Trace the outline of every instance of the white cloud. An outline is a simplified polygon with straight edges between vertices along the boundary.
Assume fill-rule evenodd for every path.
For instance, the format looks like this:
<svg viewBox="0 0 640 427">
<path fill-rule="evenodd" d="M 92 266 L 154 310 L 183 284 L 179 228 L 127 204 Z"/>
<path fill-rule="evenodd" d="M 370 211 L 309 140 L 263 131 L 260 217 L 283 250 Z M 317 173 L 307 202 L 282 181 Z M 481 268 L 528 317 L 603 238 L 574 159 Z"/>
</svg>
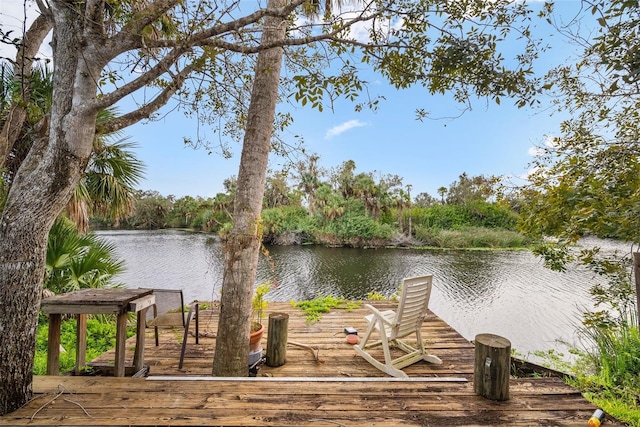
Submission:
<svg viewBox="0 0 640 427">
<path fill-rule="evenodd" d="M 533 146 L 528 149 L 528 154 L 533 157 L 543 156 L 549 149 L 553 150 L 558 144 L 558 140 L 555 136 L 546 134 L 543 146 Z"/>
<path fill-rule="evenodd" d="M 325 137 L 327 139 L 329 139 L 339 135 L 353 128 L 367 126 L 367 124 L 358 120 L 351 120 L 338 125 L 333 127 L 326 132 Z"/>
<path fill-rule="evenodd" d="M 539 156 L 543 154 L 544 154 L 544 148 L 538 146 L 534 146 L 529 148 L 528 153 L 530 156 L 535 157 Z"/>
<path fill-rule="evenodd" d="M 546 147 L 550 148 L 554 148 L 558 146 L 558 137 L 551 135 L 547 135 L 549 134 L 545 135 L 545 141 L 544 143 Z"/>
</svg>

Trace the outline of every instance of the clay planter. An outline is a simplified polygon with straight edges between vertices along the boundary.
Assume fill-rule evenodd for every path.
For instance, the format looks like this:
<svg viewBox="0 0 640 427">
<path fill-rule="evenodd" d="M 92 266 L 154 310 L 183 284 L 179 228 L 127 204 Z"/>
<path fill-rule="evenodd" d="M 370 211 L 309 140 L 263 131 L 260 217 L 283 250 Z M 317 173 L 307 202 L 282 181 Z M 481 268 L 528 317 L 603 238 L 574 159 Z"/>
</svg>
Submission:
<svg viewBox="0 0 640 427">
<path fill-rule="evenodd" d="M 251 352 L 258 352 L 261 348 L 261 341 L 265 331 L 264 325 L 253 323 L 252 326 L 252 331 L 250 335 L 249 348 Z M 259 329 L 258 329 L 253 332 L 254 328 L 255 329 L 254 325 L 259 325 Z"/>
</svg>

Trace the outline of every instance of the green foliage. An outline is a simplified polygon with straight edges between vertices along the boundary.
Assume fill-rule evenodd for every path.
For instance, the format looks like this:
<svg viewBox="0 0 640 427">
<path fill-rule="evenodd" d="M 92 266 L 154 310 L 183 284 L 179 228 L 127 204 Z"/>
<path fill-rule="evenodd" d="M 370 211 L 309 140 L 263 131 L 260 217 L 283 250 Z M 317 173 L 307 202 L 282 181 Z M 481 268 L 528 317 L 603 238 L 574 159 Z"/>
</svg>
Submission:
<svg viewBox="0 0 640 427">
<path fill-rule="evenodd" d="M 462 173 L 459 177 L 459 181 L 455 181 L 450 185 L 449 189 L 444 191 L 439 190 L 442 196 L 447 195 L 446 200 L 448 204 L 464 205 L 476 202 L 487 202 L 489 198 L 495 194 L 495 188 L 500 178 L 492 176 L 488 177 L 482 176 L 469 177 L 466 173 Z"/>
<path fill-rule="evenodd" d="M 92 154 L 83 179 L 80 184 L 75 197 L 82 195 L 81 199 L 90 207 L 91 212 L 117 221 L 130 213 L 133 203 L 135 188 L 143 176 L 144 166 L 142 162 L 137 159 L 133 150 L 137 145 L 121 140 L 112 140 L 114 135 L 99 135 L 95 140 Z M 104 110 L 99 113 L 96 125 L 98 129 L 101 123 L 111 118 L 116 114 L 112 111 Z"/>
<path fill-rule="evenodd" d="M 263 230 L 263 241 L 270 242 L 275 240 L 276 236 L 287 233 L 305 233 L 309 232 L 311 225 L 308 212 L 304 208 L 297 206 L 285 206 L 281 207 L 263 210 L 261 215 Z"/>
<path fill-rule="evenodd" d="M 367 293 L 367 300 L 374 301 L 394 300 L 394 301 L 398 299 L 401 290 L 399 290 L 388 298 L 384 295 L 378 291 L 374 290 Z"/>
<path fill-rule="evenodd" d="M 90 317 L 87 321 L 87 360 L 90 361 L 96 358 L 105 352 L 115 347 L 116 328 L 114 319 L 108 322 L 102 322 Z M 61 346 L 66 350 L 60 354 L 60 368 L 61 372 L 71 371 L 75 367 L 76 347 L 76 328 L 77 322 L 73 319 L 62 322 L 61 329 Z M 41 324 L 38 328 L 36 339 L 36 350 L 34 364 L 34 375 L 46 375 L 48 324 Z M 134 328 L 128 328 L 127 333 L 128 337 L 133 336 L 135 332 Z"/>
<path fill-rule="evenodd" d="M 551 349 L 544 351 L 534 351 L 533 354 L 534 356 L 543 361 L 542 365 L 549 368 L 560 372 L 569 373 L 573 371 L 573 362 L 568 361 L 565 354 L 553 349 Z M 571 350 L 572 353 L 575 352 Z"/>
<path fill-rule="evenodd" d="M 264 314 L 264 310 L 268 307 L 268 303 L 265 299 L 266 294 L 270 291 L 272 286 L 271 281 L 267 281 L 259 285 L 258 285 L 254 292 L 252 300 L 252 313 L 253 321 L 262 324 Z"/>
<path fill-rule="evenodd" d="M 473 201 L 464 206 L 471 220 L 471 225 L 477 227 L 496 228 L 516 231 L 519 217 L 517 213 L 510 209 L 500 205 L 481 201 Z"/>
<path fill-rule="evenodd" d="M 353 238 L 363 239 L 364 241 L 376 238 L 391 238 L 391 227 L 381 225 L 369 216 L 352 213 L 348 213 L 331 223 L 328 229 L 335 233 L 338 237 L 346 241 Z"/>
<path fill-rule="evenodd" d="M 170 206 L 165 216 L 165 222 L 169 227 L 178 228 L 185 228 L 192 227 L 198 229 L 206 229 L 211 218 L 211 214 L 213 207 L 211 199 L 203 199 L 199 197 L 195 198 L 190 196 L 185 196 L 172 202 L 171 198 L 166 198 Z"/>
<path fill-rule="evenodd" d="M 367 293 L 367 300 L 376 301 L 386 300 L 386 297 L 382 294 L 379 292 L 374 290 Z"/>
<path fill-rule="evenodd" d="M 115 247 L 91 233 L 80 235 L 75 225 L 63 217 L 59 217 L 54 223 L 49 234 L 46 259 L 46 274 L 44 287 L 58 294 L 82 288 L 98 288 L 114 286 L 113 277 L 122 271 L 124 262 L 116 260 Z"/>
<path fill-rule="evenodd" d="M 621 420 L 636 426 L 640 425 L 640 409 L 638 405 L 640 398 L 640 332 L 634 315 L 629 315 L 605 324 L 590 324 L 585 326 L 581 332 L 587 343 L 585 351 L 581 353 L 579 363 L 582 369 L 574 385 L 584 391 L 586 397 L 594 403 Z"/>
<path fill-rule="evenodd" d="M 428 246 L 447 248 L 521 248 L 526 247 L 532 243 L 531 239 L 521 234 L 514 231 L 473 227 L 468 227 L 456 230 L 450 230 L 430 229 L 418 226 L 415 230 L 416 238 Z"/>
<path fill-rule="evenodd" d="M 212 229 L 211 224 L 215 214 L 213 210 L 205 210 L 197 214 L 190 223 L 186 225 L 198 230 L 204 230 L 209 231 Z M 175 225 L 175 221 L 168 224 L 170 226 Z"/>
<path fill-rule="evenodd" d="M 320 296 L 312 300 L 302 301 L 296 302 L 291 300 L 291 306 L 302 309 L 306 314 L 306 321 L 310 323 L 318 321 L 323 313 L 327 313 L 334 309 L 339 309 L 352 310 L 360 307 L 360 302 L 351 301 L 341 298 L 337 298 L 330 296 Z"/>
<path fill-rule="evenodd" d="M 436 205 L 428 208 L 418 208 L 413 210 L 412 216 L 414 221 L 414 225 L 434 229 L 455 229 L 469 224 L 471 220 L 468 216 L 468 212 L 462 205 Z"/>
<path fill-rule="evenodd" d="M 403 235 L 405 241 L 424 245 L 442 247 L 475 247 L 508 248 L 527 246 L 530 241 L 515 231 L 519 215 L 505 204 L 487 202 L 483 199 L 493 194 L 495 181 L 482 177 L 468 178 L 463 172 L 460 183 L 450 185 L 456 195 L 458 204 L 441 204 L 434 199 L 426 207 L 424 203 L 413 204 L 398 175 L 384 175 L 378 179 L 374 173 L 355 173 L 355 161 L 346 161 L 328 177 L 333 184 L 319 180 L 322 175 L 317 166 L 318 155 L 309 162 L 298 165 L 297 183 L 286 181 L 284 171 L 277 172 L 267 180 L 271 208 L 265 208 L 261 214 L 263 242 L 267 244 L 300 244 L 311 243 L 331 245 L 376 246 L 392 244 L 395 236 Z M 213 199 L 186 197 L 176 200 L 171 197 L 164 197 L 156 192 L 138 192 L 135 213 L 124 222 L 129 227 L 154 228 L 165 227 L 189 227 L 208 232 L 217 231 L 223 239 L 231 229 L 230 211 L 233 203 L 235 181 L 231 178 L 225 185 L 227 193 L 220 193 Z M 300 196 L 291 187 L 305 191 L 310 210 L 299 205 Z M 410 218 L 412 235 L 408 236 Z M 422 194 L 418 198 L 425 199 L 428 195 Z M 442 197 L 447 189 L 442 187 Z"/>
<path fill-rule="evenodd" d="M 155 191 L 136 192 L 133 214 L 122 221 L 123 226 L 130 228 L 155 229 L 163 228 L 166 224 L 166 217 L 171 208 L 171 202 Z"/>
<path fill-rule="evenodd" d="M 48 115 L 51 109 L 53 89 L 52 69 L 42 61 L 35 61 L 31 69 L 31 74 L 27 80 L 24 74 L 17 76 L 13 73 L 17 69 L 12 62 L 3 57 L 0 61 L 0 125 L 4 125 L 11 115 L 16 114 L 11 108 L 19 105 L 25 107 L 26 119 L 22 125 L 10 155 L 6 154 L 4 167 L 1 171 L 6 186 L 10 186 L 21 163 L 26 156 L 39 132 L 42 118 Z M 25 93 L 29 94 L 29 100 L 22 99 Z M 25 91 L 22 84 L 28 84 L 29 90 Z M 7 135 L 11 144 L 12 135 Z"/>
<path fill-rule="evenodd" d="M 560 134 L 541 147 L 532 168 L 535 172 L 528 179 L 532 183 L 521 191 L 522 211 L 521 230 L 530 234 L 556 237 L 563 243 L 573 243 L 586 234 L 634 242 L 640 242 L 640 146 L 637 141 L 640 130 L 640 98 L 637 86 L 639 73 L 636 53 L 640 47 L 637 29 L 640 24 L 640 4 L 623 0 L 592 2 L 592 7 L 583 9 L 584 16 L 576 16 L 575 21 L 588 20 L 591 24 L 597 16 L 595 33 L 579 33 L 588 26 L 576 25 L 569 34 L 585 48 L 576 64 L 562 64 L 548 74 L 545 86 L 554 95 L 558 110 L 569 113 L 569 118 L 561 124 Z"/>
<path fill-rule="evenodd" d="M 413 223 L 426 228 L 443 229 L 458 229 L 466 227 L 476 227 L 499 228 L 510 230 L 515 230 L 518 222 L 518 215 L 511 210 L 505 207 L 490 203 L 481 201 L 473 201 L 467 204 L 457 205 L 436 205 L 425 208 L 416 208 L 412 209 L 412 215 Z"/>
</svg>

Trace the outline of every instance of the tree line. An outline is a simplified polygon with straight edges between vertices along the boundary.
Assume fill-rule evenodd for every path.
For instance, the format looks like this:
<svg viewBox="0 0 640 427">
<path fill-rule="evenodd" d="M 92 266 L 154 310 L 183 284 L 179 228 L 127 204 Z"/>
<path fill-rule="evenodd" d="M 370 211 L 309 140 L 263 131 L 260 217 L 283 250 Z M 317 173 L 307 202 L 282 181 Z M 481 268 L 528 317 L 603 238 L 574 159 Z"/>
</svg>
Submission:
<svg viewBox="0 0 640 427">
<path fill-rule="evenodd" d="M 306 160 L 300 161 L 292 171 L 270 171 L 267 176 L 264 194 L 261 228 L 263 242 L 269 244 L 317 244 L 358 246 L 419 245 L 440 247 L 481 246 L 506 247 L 521 246 L 526 243 L 525 237 L 517 232 L 518 215 L 505 200 L 496 201 L 500 180 L 496 177 L 475 176 L 470 178 L 465 172 L 447 187 L 440 187 L 438 199 L 424 192 L 411 197 L 411 184 L 404 184 L 399 175 L 385 175 L 374 172 L 357 172 L 355 161 L 349 160 L 330 170 L 317 167 L 319 156 L 311 156 Z M 236 184 L 235 176 L 224 181 L 224 191 L 212 198 L 163 196 L 156 191 L 137 190 L 133 195 L 131 212 L 115 220 L 111 217 L 95 216 L 91 220 L 95 227 L 140 229 L 185 228 L 220 234 L 224 238 L 231 228 Z M 461 240 L 443 237 L 443 231 L 458 232 L 464 235 L 479 235 L 481 229 L 485 239 Z"/>
</svg>

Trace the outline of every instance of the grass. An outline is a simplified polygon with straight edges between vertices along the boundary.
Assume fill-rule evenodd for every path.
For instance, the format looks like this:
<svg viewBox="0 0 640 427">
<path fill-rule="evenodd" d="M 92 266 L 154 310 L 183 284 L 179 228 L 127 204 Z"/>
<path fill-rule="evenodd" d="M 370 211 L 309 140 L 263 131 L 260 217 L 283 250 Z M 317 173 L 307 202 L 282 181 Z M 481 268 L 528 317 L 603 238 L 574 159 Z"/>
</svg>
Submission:
<svg viewBox="0 0 640 427">
<path fill-rule="evenodd" d="M 576 379 L 569 381 L 571 385 L 581 390 L 586 398 L 612 416 L 630 426 L 640 427 L 640 332 L 634 316 L 624 316 L 613 322 L 598 324 L 591 324 L 584 327 L 581 333 L 594 345 L 587 351 L 581 352 L 575 368 L 578 373 Z"/>
<path fill-rule="evenodd" d="M 316 322 L 320 320 L 321 314 L 330 312 L 333 309 L 340 309 L 351 310 L 360 307 L 360 302 L 346 300 L 346 299 L 329 296 L 320 296 L 312 300 L 300 301 L 299 302 L 291 301 L 291 306 L 302 309 L 306 314 L 306 321 L 310 323 Z"/>
<path fill-rule="evenodd" d="M 89 318 L 87 321 L 87 360 L 92 360 L 109 350 L 115 347 L 116 326 L 114 321 L 106 322 L 102 322 L 101 319 Z M 76 350 L 76 323 L 75 318 L 62 322 L 61 329 L 61 346 L 66 350 L 60 353 L 60 372 L 66 372 L 73 370 L 75 366 Z M 41 324 L 38 329 L 36 340 L 36 351 L 34 361 L 34 367 L 33 371 L 34 375 L 46 375 L 47 353 L 48 324 Z M 128 328 L 127 335 L 129 337 L 135 334 L 135 328 Z"/>
</svg>

